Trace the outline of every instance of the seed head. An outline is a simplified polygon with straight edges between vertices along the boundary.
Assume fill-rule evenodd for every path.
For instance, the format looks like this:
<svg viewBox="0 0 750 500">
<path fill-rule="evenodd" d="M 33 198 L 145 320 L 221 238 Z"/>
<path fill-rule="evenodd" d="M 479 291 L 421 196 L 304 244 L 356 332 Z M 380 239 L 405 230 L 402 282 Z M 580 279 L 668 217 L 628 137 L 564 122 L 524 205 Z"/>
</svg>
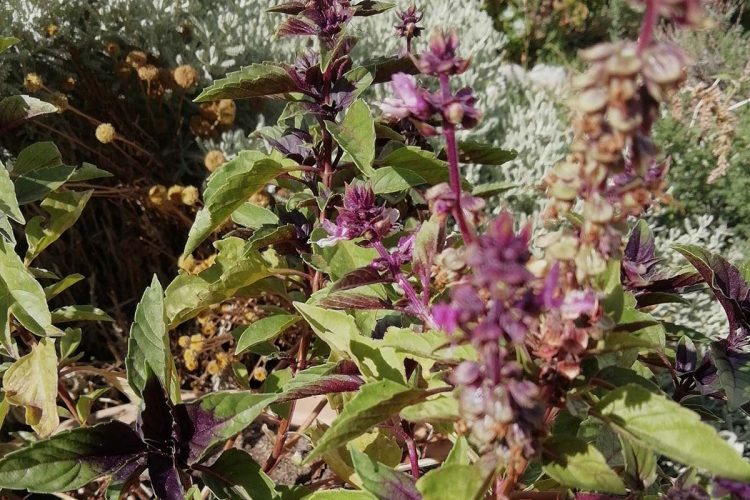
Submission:
<svg viewBox="0 0 750 500">
<path fill-rule="evenodd" d="M 186 186 L 182 191 L 181 196 L 181 200 L 184 205 L 191 206 L 195 206 L 200 198 L 198 188 L 194 186 Z"/>
<path fill-rule="evenodd" d="M 32 93 L 37 92 L 42 89 L 44 84 L 42 78 L 36 73 L 28 73 L 24 79 L 24 87 L 27 91 Z"/>
<path fill-rule="evenodd" d="M 210 150 L 204 158 L 204 164 L 206 168 L 209 172 L 213 172 L 226 162 L 226 159 L 222 151 L 218 150 Z"/>
<path fill-rule="evenodd" d="M 147 62 L 148 57 L 146 53 L 142 51 L 135 50 L 128 53 L 126 57 L 125 62 L 133 68 L 137 69 L 145 65 Z"/>
<path fill-rule="evenodd" d="M 174 73 L 174 79 L 178 86 L 182 87 L 184 89 L 188 89 L 193 87 L 197 84 L 198 80 L 198 73 L 192 66 L 188 65 L 182 65 L 175 68 Z"/>
<path fill-rule="evenodd" d="M 105 144 L 111 143 L 116 137 L 116 131 L 114 127 L 109 123 L 102 123 L 96 127 L 95 134 L 96 138 L 100 143 Z"/>
<path fill-rule="evenodd" d="M 156 66 L 149 64 L 142 66 L 138 68 L 137 72 L 140 79 L 149 83 L 154 81 L 159 78 L 159 70 Z"/>
</svg>

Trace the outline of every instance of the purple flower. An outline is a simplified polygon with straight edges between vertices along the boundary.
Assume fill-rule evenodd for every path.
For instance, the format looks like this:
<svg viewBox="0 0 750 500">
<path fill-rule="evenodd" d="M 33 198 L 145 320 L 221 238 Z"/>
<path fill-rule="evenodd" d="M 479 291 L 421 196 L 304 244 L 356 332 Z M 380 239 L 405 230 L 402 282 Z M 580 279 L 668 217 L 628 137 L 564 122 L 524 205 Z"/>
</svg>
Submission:
<svg viewBox="0 0 750 500">
<path fill-rule="evenodd" d="M 338 207 L 338 215 L 335 224 L 327 220 L 323 220 L 323 228 L 329 236 L 318 241 L 317 244 L 322 247 L 335 245 L 338 241 L 364 237 L 370 240 L 380 240 L 401 227 L 398 223 L 399 215 L 398 210 L 375 205 L 375 195 L 370 186 L 362 184 L 348 184 L 345 190 L 343 206 Z"/>
<path fill-rule="evenodd" d="M 442 110 L 443 119 L 449 123 L 456 125 L 460 124 L 463 128 L 468 129 L 475 127 L 480 121 L 483 113 L 475 107 L 476 99 L 473 94 L 473 90 L 467 87 L 460 90 L 448 100 L 444 102 L 438 92 L 433 99 L 434 104 Z"/>
<path fill-rule="evenodd" d="M 532 278 L 531 272 L 525 267 L 531 256 L 529 249 L 530 229 L 528 225 L 517 234 L 514 232 L 512 216 L 508 212 L 504 211 L 492 222 L 486 234 L 481 236 L 475 243 L 468 247 L 467 261 L 472 267 L 475 281 L 491 290 L 498 289 L 497 284 L 520 285 Z"/>
<path fill-rule="evenodd" d="M 411 4 L 406 10 L 397 12 L 400 22 L 395 27 L 397 35 L 400 37 L 409 39 L 420 36 L 423 28 L 416 25 L 422 20 L 423 15 L 417 11 L 415 4 Z"/>
<path fill-rule="evenodd" d="M 450 334 L 454 332 L 458 327 L 458 318 L 459 314 L 457 309 L 448 304 L 438 304 L 432 307 L 432 316 L 435 323 L 436 327 Z"/>
<path fill-rule="evenodd" d="M 390 119 L 399 120 L 407 118 L 414 118 L 421 121 L 428 121 L 436 111 L 431 103 L 429 94 L 426 90 L 419 87 L 414 76 L 403 73 L 397 73 L 392 76 L 392 87 L 395 97 L 385 99 L 380 106 L 385 116 Z"/>
<path fill-rule="evenodd" d="M 355 15 L 355 10 L 348 0 L 315 0 L 307 3 L 306 8 L 297 15 L 284 21 L 277 29 L 277 36 L 281 37 L 300 36 L 317 36 L 331 47 L 336 36 L 351 19 Z"/>
<path fill-rule="evenodd" d="M 440 183 L 428 189 L 425 195 L 432 211 L 442 217 L 446 217 L 452 213 L 455 206 L 456 196 L 452 189 L 448 183 Z M 483 210 L 485 206 L 484 199 L 462 192 L 461 195 L 461 207 L 466 218 L 471 220 L 477 218 Z"/>
<path fill-rule="evenodd" d="M 588 288 L 584 290 L 574 290 L 567 293 L 560 308 L 561 315 L 563 319 L 575 320 L 584 315 L 590 318 L 594 317 L 598 310 L 598 300 L 594 291 Z"/>
<path fill-rule="evenodd" d="M 459 40 L 456 30 L 453 29 L 447 32 L 440 30 L 434 30 L 430 38 L 429 48 L 416 62 L 417 66 L 423 74 L 427 74 L 435 76 L 442 74 L 452 75 L 464 73 L 469 65 L 469 60 L 458 57 L 456 52 L 459 45 Z"/>
<path fill-rule="evenodd" d="M 746 499 L 750 498 L 750 484 L 746 483 L 723 478 L 716 478 L 714 481 L 714 491 L 715 495 L 720 497 L 729 495 L 731 499 L 736 500 Z"/>
</svg>

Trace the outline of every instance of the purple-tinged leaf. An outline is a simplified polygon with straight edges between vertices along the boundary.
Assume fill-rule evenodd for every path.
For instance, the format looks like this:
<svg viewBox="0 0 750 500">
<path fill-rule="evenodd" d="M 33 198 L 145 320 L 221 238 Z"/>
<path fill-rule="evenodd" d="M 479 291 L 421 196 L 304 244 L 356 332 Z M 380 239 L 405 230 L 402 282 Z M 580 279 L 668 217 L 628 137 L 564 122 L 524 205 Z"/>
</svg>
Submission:
<svg viewBox="0 0 750 500">
<path fill-rule="evenodd" d="M 343 291 L 367 285 L 393 282 L 391 278 L 388 277 L 372 267 L 366 266 L 357 269 L 346 274 L 332 285 L 331 290 L 335 292 L 338 291 Z"/>
<path fill-rule="evenodd" d="M 180 461 L 190 465 L 202 459 L 210 452 L 213 447 L 222 443 L 250 425 L 265 407 L 274 402 L 277 394 L 255 394 L 248 391 L 222 391 L 207 395 L 195 401 L 175 406 L 175 416 L 180 429 L 178 457 Z"/>
<path fill-rule="evenodd" d="M 340 375 L 334 374 L 317 377 L 313 379 L 309 379 L 303 375 L 304 381 L 298 380 L 302 374 L 301 372 L 285 386 L 284 391 L 275 402 L 281 403 L 313 396 L 356 391 L 363 384 L 363 380 L 357 375 Z"/>
<path fill-rule="evenodd" d="M 629 237 L 624 253 L 623 260 L 648 266 L 652 264 L 656 261 L 656 248 L 654 236 L 648 225 L 644 220 L 640 220 L 633 229 Z"/>
<path fill-rule="evenodd" d="M 396 5 L 392 3 L 382 2 L 371 0 L 362 0 L 362 1 L 352 6 L 355 10 L 354 16 L 358 16 L 365 17 L 380 14 L 386 12 Z"/>
<path fill-rule="evenodd" d="M 320 301 L 319 305 L 326 308 L 335 310 L 358 309 L 392 309 L 392 304 L 380 298 L 360 293 L 340 291 L 331 293 Z"/>
<path fill-rule="evenodd" d="M 142 392 L 143 408 L 137 419 L 136 428 L 142 438 L 147 444 L 163 453 L 170 455 L 175 454 L 175 441 L 177 437 L 177 431 L 175 427 L 175 420 L 172 407 L 167 395 L 156 376 L 151 374 Z"/>
<path fill-rule="evenodd" d="M 739 352 L 728 346 L 726 341 L 721 341 L 717 342 L 712 342 L 710 347 L 711 357 L 716 368 L 719 386 L 723 389 L 726 395 L 729 409 L 734 410 L 746 403 L 750 400 L 750 353 Z"/>
<path fill-rule="evenodd" d="M 283 94 L 299 90 L 296 83 L 289 75 L 284 67 L 271 63 L 261 63 L 244 67 L 237 71 L 228 73 L 226 77 L 215 81 L 208 87 L 204 89 L 194 102 L 203 102 L 221 99 L 242 99 Z"/>
<path fill-rule="evenodd" d="M 318 28 L 313 24 L 305 20 L 296 17 L 284 20 L 278 27 L 275 35 L 280 38 L 295 36 L 305 36 L 314 35 L 318 32 Z"/>
<path fill-rule="evenodd" d="M 113 421 L 89 427 L 79 428 L 57 434 L 47 439 L 34 442 L 23 448 L 5 455 L 0 461 L 0 488 L 9 489 L 24 489 L 34 492 L 57 492 L 73 490 L 83 486 L 97 478 L 115 473 L 137 460 L 145 453 L 146 447 L 136 432 L 127 425 L 117 421 Z"/>
<path fill-rule="evenodd" d="M 373 83 L 381 83 L 390 82 L 393 75 L 397 73 L 417 74 L 419 71 L 410 57 L 387 57 L 385 58 L 379 58 L 368 61 L 363 64 L 366 69 L 373 77 Z"/>
<path fill-rule="evenodd" d="M 637 308 L 641 309 L 643 308 L 661 304 L 672 303 L 679 303 L 685 305 L 690 305 L 690 302 L 679 295 L 674 293 L 660 292 L 649 292 L 636 295 Z"/>
<path fill-rule="evenodd" d="M 174 456 L 170 456 L 154 453 L 149 453 L 147 461 L 150 480 L 154 492 L 159 499 L 164 500 L 183 500 L 185 492 L 180 477 L 179 471 L 176 465 Z"/>
<path fill-rule="evenodd" d="M 678 343 L 675 360 L 675 370 L 682 373 L 686 373 L 694 371 L 697 366 L 697 350 L 692 340 L 688 336 L 683 336 Z"/>
<path fill-rule="evenodd" d="M 422 496 L 416 487 L 416 482 L 413 477 L 397 471 L 371 458 L 350 444 L 348 447 L 354 467 L 361 482 L 363 488 L 371 493 L 381 500 L 421 500 Z"/>
<path fill-rule="evenodd" d="M 675 245 L 675 249 L 683 255 L 696 269 L 711 289 L 724 309 L 728 319 L 730 331 L 727 340 L 729 348 L 736 348 L 745 342 L 750 331 L 750 290 L 740 271 L 724 258 L 693 245 Z"/>
<path fill-rule="evenodd" d="M 281 4 L 266 9 L 266 12 L 271 13 L 279 13 L 293 15 L 297 15 L 305 10 L 306 5 L 305 1 L 297 0 L 299 1 L 293 1 L 285 2 Z"/>
<path fill-rule="evenodd" d="M 696 290 L 698 284 L 703 283 L 703 279 L 699 273 L 691 272 L 686 272 L 667 278 L 658 277 L 658 279 L 654 279 L 648 284 L 642 287 L 642 289 L 651 292 L 669 292 L 684 293 Z"/>
</svg>

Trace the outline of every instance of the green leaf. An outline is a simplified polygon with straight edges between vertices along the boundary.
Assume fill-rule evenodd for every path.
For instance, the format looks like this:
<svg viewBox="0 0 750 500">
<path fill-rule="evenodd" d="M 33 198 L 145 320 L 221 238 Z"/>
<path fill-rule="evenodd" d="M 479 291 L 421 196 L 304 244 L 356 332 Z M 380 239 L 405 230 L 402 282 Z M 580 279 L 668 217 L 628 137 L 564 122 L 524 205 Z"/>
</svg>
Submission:
<svg viewBox="0 0 750 500">
<path fill-rule="evenodd" d="M 396 355 L 394 350 L 382 342 L 361 335 L 353 317 L 341 311 L 330 310 L 312 305 L 295 302 L 294 306 L 313 329 L 318 337 L 329 346 L 334 353 L 357 364 L 361 374 L 367 379 L 387 379 L 399 382 L 405 382 L 403 363 Z"/>
<path fill-rule="evenodd" d="M 40 170 L 53 167 L 58 167 L 63 165 L 61 153 L 57 147 L 53 142 L 46 141 L 35 143 L 23 149 L 18 155 L 11 171 L 12 175 L 16 177 L 24 175 L 36 170 Z"/>
<path fill-rule="evenodd" d="M 343 410 L 325 433 L 306 460 L 309 464 L 311 459 L 329 450 L 340 446 L 360 435 L 374 426 L 396 414 L 405 407 L 420 401 L 426 396 L 425 391 L 387 380 L 382 380 L 363 385 L 358 393 L 345 405 Z"/>
<path fill-rule="evenodd" d="M 77 274 L 73 274 L 67 276 L 61 280 L 55 283 L 44 288 L 45 297 L 48 301 L 61 293 L 70 287 L 81 281 L 85 279 L 84 275 Z"/>
<path fill-rule="evenodd" d="M 127 425 L 117 421 L 113 421 L 90 427 L 84 427 L 57 434 L 46 440 L 38 441 L 4 456 L 0 461 L 0 488 L 11 490 L 25 489 L 32 492 L 55 493 L 77 489 L 104 475 L 112 474 L 137 458 L 144 450 L 144 445 L 136 433 Z"/>
<path fill-rule="evenodd" d="M 461 492 L 461 498 L 468 500 L 477 500 L 482 497 L 486 486 L 486 479 L 477 465 L 448 464 L 430 471 L 418 480 L 416 485 L 424 500 L 455 500 L 457 492 Z"/>
<path fill-rule="evenodd" d="M 19 204 L 17 199 L 14 185 L 7 170 L 4 165 L 0 161 L 0 212 L 19 223 L 24 224 L 25 220 L 23 215 L 20 210 Z"/>
<path fill-rule="evenodd" d="M 51 312 L 52 322 L 56 324 L 77 321 L 98 321 L 113 322 L 114 320 L 104 311 L 96 307 L 89 305 L 70 305 L 59 308 Z"/>
<path fill-rule="evenodd" d="M 284 171 L 282 164 L 260 153 L 251 151 L 243 151 L 235 158 L 216 171 L 209 177 L 204 194 L 204 206 L 199 210 L 194 223 L 190 230 L 187 242 L 183 254 L 187 255 L 193 252 L 199 244 L 230 217 L 232 213 L 246 202 L 249 197 L 261 189 L 278 175 Z"/>
<path fill-rule="evenodd" d="M 17 242 L 14 235 L 13 228 L 8 217 L 0 213 L 0 237 L 2 238 L 14 248 Z"/>
<path fill-rule="evenodd" d="M 442 361 L 451 360 L 462 360 L 475 357 L 469 355 L 473 352 L 473 348 L 464 346 L 452 346 L 450 338 L 444 332 L 434 331 L 419 333 L 407 328 L 398 328 L 392 327 L 387 330 L 383 340 L 383 345 L 394 348 L 398 352 L 416 357 Z"/>
<path fill-rule="evenodd" d="M 225 78 L 217 80 L 211 85 L 203 90 L 199 96 L 193 101 L 198 102 L 203 102 L 221 99 L 242 99 L 282 94 L 298 91 L 297 86 L 282 66 L 271 63 L 254 64 L 242 68 L 238 71 L 228 73 Z"/>
<path fill-rule="evenodd" d="M 26 329 L 40 336 L 51 335 L 58 335 L 62 332 L 52 325 L 52 317 L 47 305 L 44 291 L 41 286 L 33 277 L 9 244 L 4 240 L 0 238 L 0 331 L 7 329 L 8 313 L 12 314 Z"/>
<path fill-rule="evenodd" d="M 3 384 L 7 400 L 12 405 L 24 407 L 26 423 L 31 426 L 39 436 L 45 437 L 51 434 L 59 425 L 59 420 L 56 403 L 58 378 L 57 373 L 57 356 L 53 340 L 44 338 L 37 344 L 33 346 L 31 352 L 14 362 L 3 376 Z"/>
<path fill-rule="evenodd" d="M 56 106 L 36 98 L 25 95 L 14 95 L 0 100 L 0 131 L 7 129 L 28 119 L 45 114 L 56 113 L 58 110 Z"/>
<path fill-rule="evenodd" d="M 4 52 L 14 45 L 21 41 L 19 39 L 12 36 L 6 37 L 0 37 L 0 53 Z"/>
<path fill-rule="evenodd" d="M 367 177 L 371 177 L 374 172 L 372 166 L 375 156 L 375 131 L 374 120 L 371 110 L 364 100 L 358 98 L 347 111 L 341 123 L 326 121 L 326 127 L 340 147 L 351 157 L 359 170 Z"/>
<path fill-rule="evenodd" d="M 80 182 L 103 178 L 108 178 L 113 177 L 113 174 L 92 164 L 84 162 L 69 178 L 67 182 Z"/>
<path fill-rule="evenodd" d="M 86 421 L 90 415 L 91 409 L 96 400 L 110 389 L 109 387 L 105 387 L 95 390 L 90 393 L 80 396 L 76 404 L 76 411 L 81 422 L 86 422 Z"/>
<path fill-rule="evenodd" d="M 402 167 L 392 167 L 386 166 L 375 170 L 371 177 L 372 190 L 376 194 L 386 194 L 405 191 L 411 188 L 426 184 L 428 183 L 424 178 L 412 170 Z"/>
<path fill-rule="evenodd" d="M 650 486 L 656 480 L 658 472 L 656 455 L 650 450 L 638 444 L 632 443 L 623 438 L 623 436 L 619 436 L 621 447 L 621 452 L 624 458 L 625 469 L 624 470 L 627 481 L 640 489 Z"/>
<path fill-rule="evenodd" d="M 238 355 L 260 344 L 264 344 L 272 341 L 285 330 L 299 321 L 300 317 L 296 315 L 284 314 L 280 314 L 263 318 L 251 324 L 234 330 L 232 334 L 237 340 L 235 347 L 235 355 Z"/>
<path fill-rule="evenodd" d="M 332 490 L 327 490 L 317 491 L 304 499 L 307 500 L 378 500 L 375 496 L 368 492 L 364 491 L 357 491 L 341 489 L 334 489 Z"/>
<path fill-rule="evenodd" d="M 267 263 L 256 249 L 245 249 L 245 242 L 239 238 L 231 237 L 213 243 L 219 252 L 214 265 L 197 275 L 186 273 L 179 274 L 166 289 L 165 301 L 167 314 L 172 328 L 200 313 L 203 309 L 233 296 L 241 290 L 272 274 Z"/>
<path fill-rule="evenodd" d="M 160 382 L 162 387 L 179 389 L 173 385 L 176 377 L 176 370 L 173 357 L 170 348 L 167 317 L 163 290 L 158 278 L 154 275 L 151 285 L 145 291 L 136 308 L 135 315 L 128 340 L 128 350 L 125 362 L 127 370 L 128 382 L 135 393 L 141 398 L 149 378 L 153 374 Z M 168 390 L 174 401 L 176 396 L 172 390 Z"/>
<path fill-rule="evenodd" d="M 610 425 L 614 430 L 628 439 L 679 462 L 704 470 L 715 475 L 742 481 L 750 481 L 750 464 L 741 457 L 730 444 L 721 438 L 713 428 L 702 422 L 697 414 L 662 396 L 653 393 L 637 385 L 629 384 L 614 390 L 597 404 L 598 416 Z"/>
<path fill-rule="evenodd" d="M 73 356 L 76 350 L 79 346 L 82 339 L 82 330 L 79 328 L 66 328 L 65 332 L 60 338 L 59 345 L 60 357 L 61 361 L 68 359 Z"/>
<path fill-rule="evenodd" d="M 498 166 L 516 158 L 518 154 L 516 150 L 507 150 L 487 144 L 474 141 L 458 141 L 459 162 Z M 440 155 L 440 159 L 448 159 L 444 149 Z"/>
<path fill-rule="evenodd" d="M 247 240 L 247 244 L 248 248 L 257 249 L 262 249 L 280 243 L 296 240 L 297 234 L 295 226 L 290 223 L 285 225 L 272 225 L 263 227 L 255 231 L 253 235 Z"/>
<path fill-rule="evenodd" d="M 263 226 L 279 224 L 279 217 L 269 209 L 248 202 L 244 203 L 231 214 L 232 221 L 238 224 L 251 229 L 258 229 Z"/>
<path fill-rule="evenodd" d="M 545 450 L 548 454 L 543 461 L 544 472 L 561 484 L 569 487 L 608 493 L 624 494 L 626 490 L 623 481 L 610 467 L 602 454 L 594 445 L 573 437 L 559 436 L 547 440 L 544 444 Z"/>
<path fill-rule="evenodd" d="M 458 401 L 454 395 L 440 394 L 430 399 L 405 408 L 399 413 L 402 419 L 412 422 L 457 422 L 460 418 Z"/>
<path fill-rule="evenodd" d="M 219 458 L 208 468 L 213 473 L 204 473 L 202 477 L 206 485 L 218 499 L 258 500 L 270 500 L 278 498 L 273 480 L 266 475 L 261 468 L 246 451 L 238 449 L 230 449 L 223 452 Z"/>
<path fill-rule="evenodd" d="M 62 186 L 68 180 L 75 170 L 73 166 L 60 165 L 60 166 L 38 169 L 32 171 L 17 178 L 15 182 L 16 194 L 19 204 L 22 205 L 34 202 L 42 199 Z"/>
<path fill-rule="evenodd" d="M 320 247 L 314 245 L 315 254 L 323 256 L 328 265 L 328 272 L 332 280 L 336 281 L 348 273 L 355 270 L 370 264 L 378 256 L 377 251 L 372 248 L 365 248 L 357 245 L 355 241 L 339 241 L 336 245 L 328 247 Z M 311 241 L 318 241 L 324 237 L 323 229 L 316 229 L 311 236 Z"/>
<path fill-rule="evenodd" d="M 412 477 L 397 471 L 383 464 L 372 459 L 367 455 L 359 451 L 350 443 L 347 447 L 350 453 L 354 468 L 362 484 L 363 488 L 382 500 L 390 500 L 396 498 L 420 500 L 421 496 L 415 485 L 415 481 Z"/>
<path fill-rule="evenodd" d="M 25 229 L 28 248 L 24 259 L 26 266 L 32 261 L 45 249 L 54 242 L 77 221 L 90 198 L 93 193 L 93 190 L 83 192 L 67 191 L 51 193 L 40 205 L 49 215 L 47 222 L 43 228 L 44 217 L 36 216 L 29 221 Z"/>
<path fill-rule="evenodd" d="M 719 385 L 724 389 L 727 399 L 728 407 L 731 411 L 735 410 L 750 400 L 750 357 L 746 354 L 738 354 L 734 359 L 726 352 L 726 347 L 719 342 L 710 342 L 710 348 L 711 356 L 717 369 Z"/>
<path fill-rule="evenodd" d="M 472 451 L 467 439 L 465 436 L 458 436 L 450 452 L 445 460 L 444 465 L 470 465 Z"/>
<path fill-rule="evenodd" d="M 409 170 L 411 174 L 422 178 L 428 185 L 433 185 L 449 181 L 449 175 L 447 163 L 437 158 L 433 152 L 423 150 L 415 146 L 401 147 L 389 153 L 386 157 L 378 162 L 385 167 L 391 167 L 402 170 Z"/>
</svg>

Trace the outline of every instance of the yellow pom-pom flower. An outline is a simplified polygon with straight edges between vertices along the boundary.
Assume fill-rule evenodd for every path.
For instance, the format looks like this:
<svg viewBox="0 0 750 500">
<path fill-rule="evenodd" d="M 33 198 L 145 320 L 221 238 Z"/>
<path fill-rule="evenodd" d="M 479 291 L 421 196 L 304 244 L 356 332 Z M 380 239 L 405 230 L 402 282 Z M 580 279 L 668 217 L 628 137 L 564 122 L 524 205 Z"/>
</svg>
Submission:
<svg viewBox="0 0 750 500">
<path fill-rule="evenodd" d="M 115 139 L 116 135 L 116 131 L 114 127 L 109 123 L 103 123 L 97 126 L 95 133 L 96 138 L 100 143 L 105 144 L 111 143 Z"/>
</svg>

